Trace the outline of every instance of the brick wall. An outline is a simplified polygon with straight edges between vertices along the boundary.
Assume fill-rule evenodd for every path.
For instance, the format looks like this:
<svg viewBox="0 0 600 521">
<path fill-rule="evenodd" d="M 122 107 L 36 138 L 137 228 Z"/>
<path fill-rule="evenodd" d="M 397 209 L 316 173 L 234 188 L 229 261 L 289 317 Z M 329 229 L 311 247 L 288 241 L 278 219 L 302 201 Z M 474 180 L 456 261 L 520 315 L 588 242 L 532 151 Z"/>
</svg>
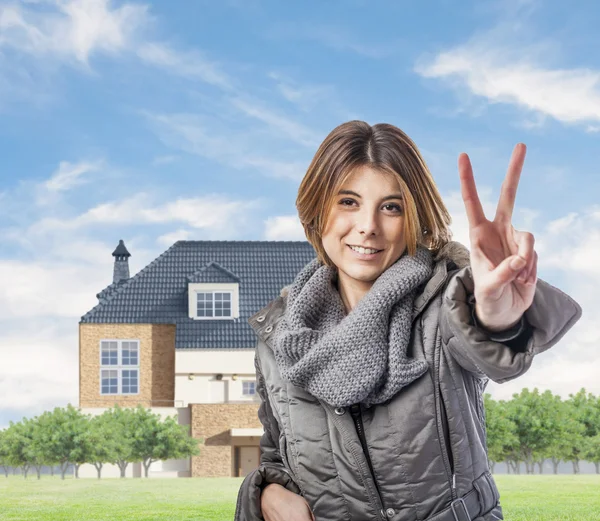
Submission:
<svg viewBox="0 0 600 521">
<path fill-rule="evenodd" d="M 247 404 L 190 404 L 191 412 L 190 419 L 191 435 L 196 438 L 204 438 L 204 443 L 200 445 L 200 455 L 192 457 L 191 477 L 228 477 L 233 475 L 233 441 L 230 435 L 230 428 L 263 428 L 257 416 L 259 403 L 249 403 Z M 253 443 L 258 446 L 260 437 L 256 437 Z M 245 437 L 244 445 L 250 444 Z"/>
<path fill-rule="evenodd" d="M 146 407 L 174 406 L 175 366 L 175 325 L 167 324 L 79 324 L 79 407 L 111 407 L 117 404 L 121 406 L 133 406 L 139 403 Z M 100 339 L 138 339 L 140 348 L 139 359 L 139 395 L 112 395 L 108 396 L 100 394 Z"/>
</svg>

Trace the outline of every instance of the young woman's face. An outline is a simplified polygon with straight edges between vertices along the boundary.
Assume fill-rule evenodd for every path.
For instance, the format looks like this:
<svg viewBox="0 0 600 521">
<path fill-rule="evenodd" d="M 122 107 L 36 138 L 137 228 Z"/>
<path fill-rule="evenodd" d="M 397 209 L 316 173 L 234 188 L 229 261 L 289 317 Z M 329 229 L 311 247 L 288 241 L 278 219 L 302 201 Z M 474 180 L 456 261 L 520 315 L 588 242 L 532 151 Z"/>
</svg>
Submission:
<svg viewBox="0 0 600 521">
<path fill-rule="evenodd" d="M 405 215 L 398 182 L 393 175 L 375 170 L 365 165 L 354 172 L 346 181 L 335 196 L 322 238 L 323 247 L 329 257 L 337 267 L 340 281 L 364 283 L 366 288 L 370 287 L 380 274 L 400 258 L 406 247 L 404 229 Z M 360 246 L 379 250 L 375 254 L 353 251 L 352 246 Z"/>
</svg>

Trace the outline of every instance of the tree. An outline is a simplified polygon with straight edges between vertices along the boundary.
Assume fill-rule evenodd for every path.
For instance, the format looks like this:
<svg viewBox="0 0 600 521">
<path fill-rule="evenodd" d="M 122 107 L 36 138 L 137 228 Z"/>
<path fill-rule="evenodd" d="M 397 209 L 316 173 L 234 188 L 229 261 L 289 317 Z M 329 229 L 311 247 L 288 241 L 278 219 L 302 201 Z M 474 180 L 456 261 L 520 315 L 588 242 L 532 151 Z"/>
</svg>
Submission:
<svg viewBox="0 0 600 521">
<path fill-rule="evenodd" d="M 600 475 L 600 433 L 595 436 L 590 438 L 585 438 L 586 442 L 582 452 L 582 457 L 586 460 L 594 463 L 596 469 L 596 473 Z"/>
<path fill-rule="evenodd" d="M 581 453 L 582 458 L 595 464 L 596 474 L 600 474 L 600 397 L 595 397 L 590 393 L 585 395 L 585 389 L 581 389 L 578 394 L 574 397 L 574 401 L 578 404 L 579 420 L 583 426 L 585 441 L 583 449 Z"/>
<path fill-rule="evenodd" d="M 584 426 L 577 420 L 574 407 L 569 401 L 560 401 L 559 405 L 560 409 L 560 421 L 558 425 L 557 431 L 553 437 L 551 444 L 543 454 L 552 461 L 554 474 L 558 474 L 558 468 L 560 461 L 569 461 L 570 456 L 581 449 L 584 439 Z"/>
<path fill-rule="evenodd" d="M 125 478 L 126 467 L 128 466 L 129 462 L 142 460 L 135 460 L 132 451 L 134 436 L 134 429 L 133 412 L 127 408 L 122 408 L 117 404 L 111 409 L 107 409 L 102 415 L 105 428 L 106 442 L 109 446 L 109 462 L 118 466 L 120 470 L 120 477 Z"/>
<path fill-rule="evenodd" d="M 8 470 L 10 466 L 8 459 L 9 455 L 9 449 L 7 437 L 7 429 L 2 429 L 4 430 L 0 430 L 0 467 L 2 467 L 4 471 L 6 478 L 8 478 Z"/>
<path fill-rule="evenodd" d="M 69 404 L 66 408 L 55 408 L 52 413 L 48 413 L 43 422 L 45 434 L 44 439 L 47 449 L 50 461 L 56 462 L 60 465 L 61 471 L 61 479 L 65 479 L 65 474 L 69 463 L 73 463 L 80 455 L 80 446 L 87 430 L 89 420 L 87 415 L 84 415 L 81 411 Z"/>
<path fill-rule="evenodd" d="M 557 398 L 548 390 L 541 395 L 536 387 L 532 392 L 525 388 L 518 394 L 513 394 L 513 400 L 509 409 L 513 421 L 516 425 L 516 431 L 519 441 L 519 450 L 514 452 L 512 460 L 525 462 L 527 473 L 534 473 L 534 457 L 548 449 L 553 442 L 555 434 L 559 429 L 560 417 L 560 411 L 556 406 Z"/>
<path fill-rule="evenodd" d="M 41 479 L 41 467 L 46 464 L 48 464 L 52 457 L 48 450 L 46 439 L 47 431 L 44 423 L 45 417 L 43 413 L 41 417 L 36 416 L 31 420 L 24 420 L 29 426 L 31 439 L 28 449 L 29 459 L 30 463 L 36 468 L 37 476 L 38 480 Z"/>
<path fill-rule="evenodd" d="M 486 426 L 487 436 L 488 458 L 490 461 L 490 467 L 493 473 L 495 464 L 497 462 L 505 460 L 518 444 L 519 440 L 516 434 L 516 425 L 509 417 L 507 409 L 506 402 L 502 401 L 497 402 L 492 399 L 490 393 L 484 394 L 484 405 L 486 413 Z"/>
<path fill-rule="evenodd" d="M 190 437 L 188 433 L 188 427 L 179 425 L 174 417 L 169 417 L 163 423 L 160 416 L 138 405 L 134 413 L 134 436 L 132 448 L 132 456 L 134 460 L 143 462 L 145 476 L 147 479 L 150 465 L 158 460 L 177 459 L 199 454 L 198 440 Z"/>
<path fill-rule="evenodd" d="M 6 460 L 11 467 L 22 467 L 25 480 L 26 478 L 30 467 L 28 449 L 30 439 L 27 434 L 27 427 L 23 422 L 15 423 L 10 420 L 8 429 L 5 432 L 5 442 L 8 448 Z"/>
<path fill-rule="evenodd" d="M 101 480 L 101 472 L 104 463 L 111 462 L 113 459 L 111 455 L 113 451 L 113 446 L 116 441 L 112 435 L 109 423 L 110 419 L 108 415 L 102 414 L 102 415 L 91 417 L 88 427 L 86 438 L 91 447 L 88 457 L 88 461 L 94 465 L 97 471 L 97 477 Z"/>
<path fill-rule="evenodd" d="M 596 400 L 592 394 L 587 394 L 584 387 L 579 392 L 574 395 L 569 393 L 569 403 L 573 409 L 573 416 L 583 427 L 581 435 L 572 440 L 570 448 L 565 457 L 565 461 L 571 461 L 573 465 L 573 470 L 575 474 L 579 474 L 579 464 L 580 460 L 584 459 L 584 447 L 587 443 L 585 438 L 593 438 L 596 434 L 600 433 L 600 426 L 598 423 L 600 416 L 600 411 L 596 410 Z"/>
<path fill-rule="evenodd" d="M 97 444 L 103 445 L 103 440 L 93 435 L 90 425 L 91 420 L 90 415 L 85 415 L 85 420 L 79 417 L 78 421 L 85 423 L 85 428 L 83 428 L 78 432 L 77 441 L 70 454 L 69 461 L 74 465 L 75 473 L 75 478 L 79 480 L 79 469 L 82 464 L 90 462 L 94 453 L 97 449 Z"/>
</svg>

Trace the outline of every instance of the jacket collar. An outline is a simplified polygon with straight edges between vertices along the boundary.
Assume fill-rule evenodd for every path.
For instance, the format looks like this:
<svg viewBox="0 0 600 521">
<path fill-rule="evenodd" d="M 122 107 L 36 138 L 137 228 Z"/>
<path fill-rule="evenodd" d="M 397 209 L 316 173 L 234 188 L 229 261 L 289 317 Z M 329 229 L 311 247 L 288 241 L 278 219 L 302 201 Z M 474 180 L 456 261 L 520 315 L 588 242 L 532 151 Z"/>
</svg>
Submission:
<svg viewBox="0 0 600 521">
<path fill-rule="evenodd" d="M 463 268 L 470 265 L 470 252 L 465 246 L 456 241 L 450 241 L 441 248 L 434 256 L 434 269 L 432 275 L 415 299 L 413 310 L 413 319 L 424 309 L 427 304 L 439 291 L 447 280 L 449 271 Z M 248 322 L 258 336 L 267 342 L 275 326 L 280 319 L 285 308 L 286 299 L 291 283 L 281 288 L 280 295 L 273 300 L 249 318 Z"/>
</svg>

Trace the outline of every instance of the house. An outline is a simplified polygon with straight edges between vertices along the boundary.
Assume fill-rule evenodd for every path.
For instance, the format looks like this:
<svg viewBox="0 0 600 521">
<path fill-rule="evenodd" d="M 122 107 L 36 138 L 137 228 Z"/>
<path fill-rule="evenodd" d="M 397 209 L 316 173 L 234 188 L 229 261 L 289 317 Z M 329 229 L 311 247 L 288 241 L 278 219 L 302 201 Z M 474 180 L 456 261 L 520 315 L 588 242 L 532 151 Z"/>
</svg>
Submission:
<svg viewBox="0 0 600 521">
<path fill-rule="evenodd" d="M 259 441 L 263 431 L 257 416 L 259 398 L 255 393 L 254 350 L 257 336 L 246 320 L 279 295 L 281 288 L 291 283 L 299 271 L 317 255 L 307 241 L 178 241 L 131 278 L 128 261 L 131 256 L 122 239 L 112 254 L 114 258 L 113 282 L 97 294 L 98 304 L 81 318 L 79 325 L 79 407 L 85 413 L 96 415 L 117 404 L 123 407 L 132 407 L 141 404 L 164 417 L 176 415 L 180 424 L 189 425 L 191 436 L 205 439 L 200 455 L 188 459 L 155 462 L 150 469 L 150 476 L 192 477 L 203 476 L 244 476 L 259 464 Z M 126 476 L 142 476 L 142 464 L 129 464 Z M 96 469 L 91 465 L 82 465 L 78 475 L 96 477 Z M 105 464 L 102 477 L 119 476 L 118 467 Z"/>
</svg>

